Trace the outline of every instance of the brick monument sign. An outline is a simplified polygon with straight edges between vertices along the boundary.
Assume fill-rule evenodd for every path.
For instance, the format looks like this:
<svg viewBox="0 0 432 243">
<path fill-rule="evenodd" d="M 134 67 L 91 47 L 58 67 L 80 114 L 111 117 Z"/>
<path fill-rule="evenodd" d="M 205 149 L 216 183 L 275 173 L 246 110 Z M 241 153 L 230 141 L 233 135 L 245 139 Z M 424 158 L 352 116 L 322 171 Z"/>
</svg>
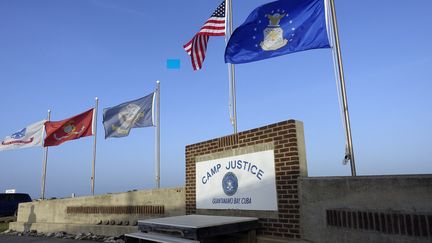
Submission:
<svg viewBox="0 0 432 243">
<path fill-rule="evenodd" d="M 257 232 L 257 237 L 287 239 L 301 239 L 300 224 L 298 178 L 307 176 L 303 125 L 301 121 L 289 120 L 239 133 L 186 146 L 186 214 L 200 214 L 234 216 L 247 216 L 259 218 L 260 227 Z"/>
</svg>

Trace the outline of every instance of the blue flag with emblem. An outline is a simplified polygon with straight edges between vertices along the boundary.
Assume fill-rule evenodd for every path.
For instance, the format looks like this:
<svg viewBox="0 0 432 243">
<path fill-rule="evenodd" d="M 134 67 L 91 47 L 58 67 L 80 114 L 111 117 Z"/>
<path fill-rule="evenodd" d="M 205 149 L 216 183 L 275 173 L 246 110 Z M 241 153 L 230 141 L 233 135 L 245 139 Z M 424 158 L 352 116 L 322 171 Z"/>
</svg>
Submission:
<svg viewBox="0 0 432 243">
<path fill-rule="evenodd" d="M 137 100 L 129 101 L 113 107 L 103 109 L 103 123 L 105 131 L 105 138 L 114 137 L 121 137 L 128 136 L 131 129 L 133 128 L 153 126 L 154 124 L 153 120 L 153 115 L 154 93 L 153 93 Z"/>
<path fill-rule="evenodd" d="M 261 6 L 255 9 L 248 17 L 244 23 L 235 30 L 228 42 L 225 52 L 225 62 L 234 64 L 251 62 L 274 57 L 305 50 L 330 47 L 329 39 L 327 35 L 326 21 L 325 0 L 279 0 Z"/>
</svg>

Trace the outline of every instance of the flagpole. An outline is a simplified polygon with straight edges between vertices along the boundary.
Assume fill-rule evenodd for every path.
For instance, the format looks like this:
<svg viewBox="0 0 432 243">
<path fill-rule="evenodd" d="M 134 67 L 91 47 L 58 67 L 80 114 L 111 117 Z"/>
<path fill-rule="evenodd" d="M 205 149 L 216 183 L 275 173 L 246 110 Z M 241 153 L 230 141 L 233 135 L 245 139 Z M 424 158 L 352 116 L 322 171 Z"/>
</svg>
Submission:
<svg viewBox="0 0 432 243">
<path fill-rule="evenodd" d="M 351 172 L 352 176 L 356 176 L 356 171 L 352 139 L 350 123 L 347 98 L 345 84 L 341 52 L 339 40 L 338 27 L 336 17 L 336 12 L 335 7 L 334 0 L 330 0 L 332 19 L 332 24 L 334 37 L 335 41 L 336 55 L 338 67 L 338 73 L 341 90 L 342 102 L 345 127 L 346 136 L 349 154 L 345 154 L 350 161 L 351 168 Z"/>
<path fill-rule="evenodd" d="M 95 168 L 96 154 L 96 150 L 97 132 L 97 123 L 98 105 L 98 97 L 95 97 L 95 106 L 93 116 L 93 125 L 92 123 L 93 129 L 92 127 L 94 134 L 93 153 L 92 169 L 91 184 L 91 191 L 92 195 L 94 195 L 95 181 Z"/>
<path fill-rule="evenodd" d="M 232 94 L 231 93 L 231 98 L 233 113 L 232 121 L 234 130 L 234 134 L 237 134 L 237 123 L 236 104 L 236 93 L 235 74 L 235 66 L 231 62 L 230 67 L 231 73 L 230 86 L 231 90 Z M 232 34 L 233 25 L 232 16 L 232 0 L 227 0 L 228 2 L 228 10 L 229 33 L 230 37 Z"/>
<path fill-rule="evenodd" d="M 43 168 L 42 177 L 41 194 L 41 199 L 44 200 L 45 198 L 45 194 L 46 176 L 47 163 L 48 151 L 48 147 L 45 147 L 44 151 Z M 47 120 L 50 121 L 51 114 L 51 110 L 48 110 Z"/>
<path fill-rule="evenodd" d="M 155 101 L 156 101 L 155 117 L 156 119 L 155 124 L 156 128 L 155 135 L 155 172 L 156 188 L 159 189 L 160 187 L 160 82 L 158 79 L 156 82 L 156 89 L 155 93 L 156 97 Z"/>
</svg>

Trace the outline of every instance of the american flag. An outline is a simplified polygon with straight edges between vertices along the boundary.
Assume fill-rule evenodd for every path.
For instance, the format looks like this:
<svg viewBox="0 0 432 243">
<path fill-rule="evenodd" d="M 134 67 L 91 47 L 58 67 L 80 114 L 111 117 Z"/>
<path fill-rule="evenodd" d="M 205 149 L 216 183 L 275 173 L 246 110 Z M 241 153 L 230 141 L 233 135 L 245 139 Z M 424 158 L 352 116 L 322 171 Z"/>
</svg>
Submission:
<svg viewBox="0 0 432 243">
<path fill-rule="evenodd" d="M 208 20 L 204 24 L 201 28 L 199 32 L 186 44 L 183 47 L 187 53 L 191 56 L 191 60 L 194 71 L 201 69 L 205 56 L 208 41 L 210 36 L 225 36 L 225 1 L 223 1 L 217 8 Z"/>
</svg>

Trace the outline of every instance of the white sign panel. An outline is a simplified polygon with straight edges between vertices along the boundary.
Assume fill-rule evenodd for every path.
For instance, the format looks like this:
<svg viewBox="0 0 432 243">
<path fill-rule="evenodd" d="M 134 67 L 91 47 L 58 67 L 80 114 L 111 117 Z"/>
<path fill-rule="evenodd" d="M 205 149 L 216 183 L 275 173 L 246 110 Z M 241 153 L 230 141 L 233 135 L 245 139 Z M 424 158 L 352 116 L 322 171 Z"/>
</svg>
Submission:
<svg viewBox="0 0 432 243">
<path fill-rule="evenodd" d="M 7 189 L 6 188 L 5 193 L 16 193 L 16 189 Z"/>
<path fill-rule="evenodd" d="M 230 209 L 253 210 L 264 210 L 277 211 L 277 199 L 275 179 L 274 152 L 273 150 L 259 152 L 206 161 L 196 163 L 196 207 L 199 209 Z"/>
</svg>

